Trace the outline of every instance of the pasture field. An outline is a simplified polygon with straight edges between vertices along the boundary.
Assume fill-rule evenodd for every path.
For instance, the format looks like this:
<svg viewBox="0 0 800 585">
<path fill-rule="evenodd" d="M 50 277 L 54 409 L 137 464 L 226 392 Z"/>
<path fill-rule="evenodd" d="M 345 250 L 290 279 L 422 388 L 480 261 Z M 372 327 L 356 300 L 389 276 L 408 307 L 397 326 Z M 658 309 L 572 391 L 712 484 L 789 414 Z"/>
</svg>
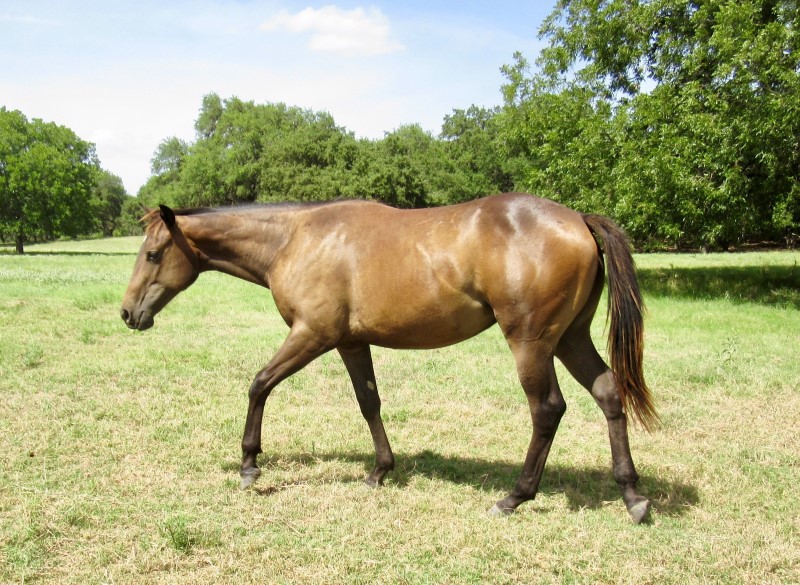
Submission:
<svg viewBox="0 0 800 585">
<path fill-rule="evenodd" d="M 0 582 L 12 584 L 438 583 L 612 583 L 617 584 L 800 583 L 800 252 L 703 255 L 645 255 L 637 257 L 647 304 L 645 370 L 664 424 L 652 434 L 634 428 L 630 436 L 642 493 L 654 500 L 650 522 L 636 527 L 630 522 L 613 479 L 605 421 L 587 393 L 558 368 L 568 407 L 546 465 L 539 496 L 510 517 L 491 517 L 485 512 L 513 486 L 530 437 L 530 416 L 505 343 L 496 327 L 462 345 L 426 352 L 373 351 L 387 430 L 398 461 L 384 488 L 372 491 L 361 482 L 373 461 L 372 443 L 343 367 L 335 354 L 326 355 L 278 387 L 266 404 L 261 478 L 255 489 L 238 491 L 240 444 L 250 380 L 287 333 L 267 291 L 223 275 L 207 274 L 166 308 L 148 333 L 128 332 L 117 313 L 140 238 L 29 246 L 26 256 L 0 255 Z M 597 345 L 605 348 L 603 311 L 593 325 Z"/>
</svg>

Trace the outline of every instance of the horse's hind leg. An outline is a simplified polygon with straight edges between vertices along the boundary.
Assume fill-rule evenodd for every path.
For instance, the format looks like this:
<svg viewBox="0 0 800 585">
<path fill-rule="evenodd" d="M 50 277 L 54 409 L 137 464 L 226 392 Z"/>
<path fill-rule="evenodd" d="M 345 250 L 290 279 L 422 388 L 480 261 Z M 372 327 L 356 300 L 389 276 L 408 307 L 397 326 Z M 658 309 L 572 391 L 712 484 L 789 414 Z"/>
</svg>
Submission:
<svg viewBox="0 0 800 585">
<path fill-rule="evenodd" d="M 636 487 L 638 478 L 631 455 L 627 430 L 627 421 L 618 392 L 613 373 L 599 355 L 591 340 L 588 323 L 568 330 L 563 336 L 555 353 L 575 379 L 589 391 L 603 412 L 607 420 L 612 457 L 614 479 L 620 487 L 626 507 L 634 523 L 640 523 L 647 515 L 650 505 L 650 501 L 638 494 Z"/>
<path fill-rule="evenodd" d="M 558 425 L 566 409 L 566 405 L 557 382 L 553 362 L 553 357 L 546 344 L 539 342 L 521 342 L 509 340 L 517 366 L 518 374 L 529 404 L 533 426 L 533 433 L 522 471 L 512 492 L 502 500 L 498 501 L 489 512 L 493 514 L 510 514 L 523 502 L 534 498 L 537 492 L 545 463 Z"/>
<path fill-rule="evenodd" d="M 381 403 L 377 388 L 369 345 L 355 348 L 342 348 L 338 349 L 350 376 L 362 414 L 367 422 L 373 439 L 376 455 L 375 467 L 366 479 L 366 483 L 372 487 L 381 485 L 386 474 L 394 468 L 394 457 L 384 427 L 380 412 Z"/>
</svg>

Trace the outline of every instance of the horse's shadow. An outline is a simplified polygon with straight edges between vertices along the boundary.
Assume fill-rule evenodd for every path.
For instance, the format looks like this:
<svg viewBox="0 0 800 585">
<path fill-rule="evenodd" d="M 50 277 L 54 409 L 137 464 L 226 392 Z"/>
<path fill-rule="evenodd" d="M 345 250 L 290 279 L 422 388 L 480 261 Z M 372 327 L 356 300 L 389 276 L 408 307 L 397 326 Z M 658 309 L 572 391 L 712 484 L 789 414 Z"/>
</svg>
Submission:
<svg viewBox="0 0 800 585">
<path fill-rule="evenodd" d="M 521 469 L 521 463 L 456 456 L 446 456 L 427 449 L 413 454 L 399 454 L 396 467 L 387 477 L 386 484 L 405 487 L 417 476 L 446 481 L 488 492 L 508 492 L 513 486 Z M 576 467 L 552 462 L 546 465 L 539 488 L 539 493 L 546 494 L 564 493 L 570 510 L 599 509 L 609 502 L 620 500 L 620 492 L 609 468 Z M 647 474 L 640 479 L 639 486 L 641 493 L 651 499 L 654 511 L 661 516 L 680 516 L 690 507 L 700 502 L 697 490 L 692 484 Z M 278 467 L 289 462 L 311 467 L 320 462 L 343 461 L 363 464 L 364 473 L 339 476 L 339 482 L 361 482 L 373 466 L 374 456 L 370 453 L 332 451 L 325 453 L 309 453 L 283 454 L 279 457 L 263 457 L 260 462 L 267 476 L 270 467 Z M 269 495 L 292 486 L 274 486 L 268 487 L 255 487 L 256 494 Z M 238 464 L 232 463 L 225 468 L 230 471 L 238 470 Z"/>
</svg>

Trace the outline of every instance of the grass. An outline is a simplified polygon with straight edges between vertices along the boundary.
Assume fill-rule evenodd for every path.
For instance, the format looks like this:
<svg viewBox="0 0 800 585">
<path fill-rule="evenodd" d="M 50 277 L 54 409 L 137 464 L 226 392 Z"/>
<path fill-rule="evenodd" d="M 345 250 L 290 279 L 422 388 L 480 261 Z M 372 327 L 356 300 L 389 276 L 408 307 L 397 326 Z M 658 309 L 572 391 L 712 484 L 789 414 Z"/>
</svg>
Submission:
<svg viewBox="0 0 800 585">
<path fill-rule="evenodd" d="M 254 491 L 237 490 L 241 435 L 250 380 L 287 332 L 266 291 L 223 275 L 209 274 L 173 302 L 146 334 L 127 331 L 117 314 L 140 238 L 30 246 L 27 256 L 0 255 L 0 578 L 3 583 L 522 583 L 791 583 L 800 581 L 800 464 L 800 366 L 800 279 L 795 252 L 703 256 L 645 255 L 637 258 L 648 304 L 646 370 L 665 424 L 656 433 L 631 432 L 642 492 L 655 500 L 651 523 L 638 528 L 629 522 L 611 473 L 604 418 L 585 392 L 558 369 L 568 408 L 547 463 L 539 497 L 508 518 L 489 517 L 485 511 L 513 486 L 530 436 L 529 415 L 504 341 L 495 328 L 459 346 L 428 352 L 373 350 L 387 429 L 399 463 L 382 490 L 370 490 L 360 482 L 373 463 L 371 440 L 338 357 L 328 354 L 277 388 L 266 405 L 261 480 Z M 597 345 L 605 346 L 602 314 L 594 323 Z"/>
</svg>

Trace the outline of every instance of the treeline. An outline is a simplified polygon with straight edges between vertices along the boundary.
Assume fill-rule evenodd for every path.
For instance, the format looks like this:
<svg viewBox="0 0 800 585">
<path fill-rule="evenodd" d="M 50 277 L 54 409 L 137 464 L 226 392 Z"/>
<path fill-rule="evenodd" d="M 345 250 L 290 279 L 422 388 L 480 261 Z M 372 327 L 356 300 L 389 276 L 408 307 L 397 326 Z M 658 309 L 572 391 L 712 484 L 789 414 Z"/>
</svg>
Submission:
<svg viewBox="0 0 800 585">
<path fill-rule="evenodd" d="M 172 138 L 162 142 L 153 160 L 153 176 L 138 196 L 148 206 L 164 200 L 176 205 L 222 205 L 246 201 L 319 200 L 347 197 L 375 198 L 404 208 L 455 203 L 498 191 L 523 190 L 559 201 L 577 209 L 609 215 L 623 225 L 640 248 L 724 248 L 750 242 L 794 242 L 800 229 L 800 35 L 796 0 L 705 0 L 701 2 L 666 0 L 560 0 L 539 33 L 549 43 L 533 67 L 520 53 L 504 68 L 503 107 L 489 110 L 476 107 L 452 112 L 436 137 L 414 125 L 398 128 L 378 140 L 359 140 L 326 114 L 275 104 L 261 104 L 206 95 L 196 124 L 197 138 L 191 145 Z"/>
<path fill-rule="evenodd" d="M 357 139 L 353 133 L 337 125 L 331 115 L 279 104 L 257 104 L 234 98 L 223 100 L 214 93 L 205 97 L 195 127 L 198 139 L 190 145 L 174 137 L 166 139 L 159 146 L 152 161 L 152 175 L 137 197 L 147 207 L 163 201 L 178 207 L 278 201 L 318 201 L 342 198 L 374 198 L 399 207 L 420 207 L 458 202 L 513 187 L 511 178 L 503 169 L 502 156 L 492 148 L 491 112 L 473 108 L 466 112 L 456 112 L 446 119 L 441 137 L 435 137 L 416 125 L 405 126 L 388 133 L 380 140 Z"/>
<path fill-rule="evenodd" d="M 519 181 L 527 189 L 579 208 L 604 213 L 618 219 L 641 246 L 726 248 L 731 245 L 768 240 L 791 243 L 798 238 L 800 215 L 800 16 L 796 0 L 561 0 L 539 31 L 549 44 L 539 57 L 535 74 L 521 54 L 506 69 L 502 137 L 509 152 L 523 160 Z"/>
<path fill-rule="evenodd" d="M 260 104 L 211 94 L 203 98 L 191 143 L 168 137 L 159 145 L 152 160 L 152 176 L 116 217 L 114 177 L 100 172 L 92 146 L 54 127 L 3 109 L 0 122 L 0 235 L 17 239 L 102 228 L 103 232 L 135 232 L 143 208 L 163 203 L 184 207 L 293 200 L 314 201 L 341 198 L 371 198 L 404 208 L 456 203 L 495 192 L 523 190 L 559 201 L 578 210 L 608 215 L 619 221 L 640 248 L 724 248 L 754 242 L 794 243 L 800 231 L 800 33 L 796 0 L 560 0 L 539 31 L 547 45 L 533 65 L 520 53 L 504 68 L 503 105 L 489 110 L 474 106 L 447 115 L 437 136 L 411 124 L 391 131 L 378 140 L 359 139 L 327 114 L 274 103 Z M 65 201 L 86 198 L 87 205 L 53 220 L 53 211 Z M 69 175 L 67 160 L 94 171 Z M 73 144 L 61 159 L 61 146 L 46 150 L 50 138 L 57 144 Z"/>
</svg>

